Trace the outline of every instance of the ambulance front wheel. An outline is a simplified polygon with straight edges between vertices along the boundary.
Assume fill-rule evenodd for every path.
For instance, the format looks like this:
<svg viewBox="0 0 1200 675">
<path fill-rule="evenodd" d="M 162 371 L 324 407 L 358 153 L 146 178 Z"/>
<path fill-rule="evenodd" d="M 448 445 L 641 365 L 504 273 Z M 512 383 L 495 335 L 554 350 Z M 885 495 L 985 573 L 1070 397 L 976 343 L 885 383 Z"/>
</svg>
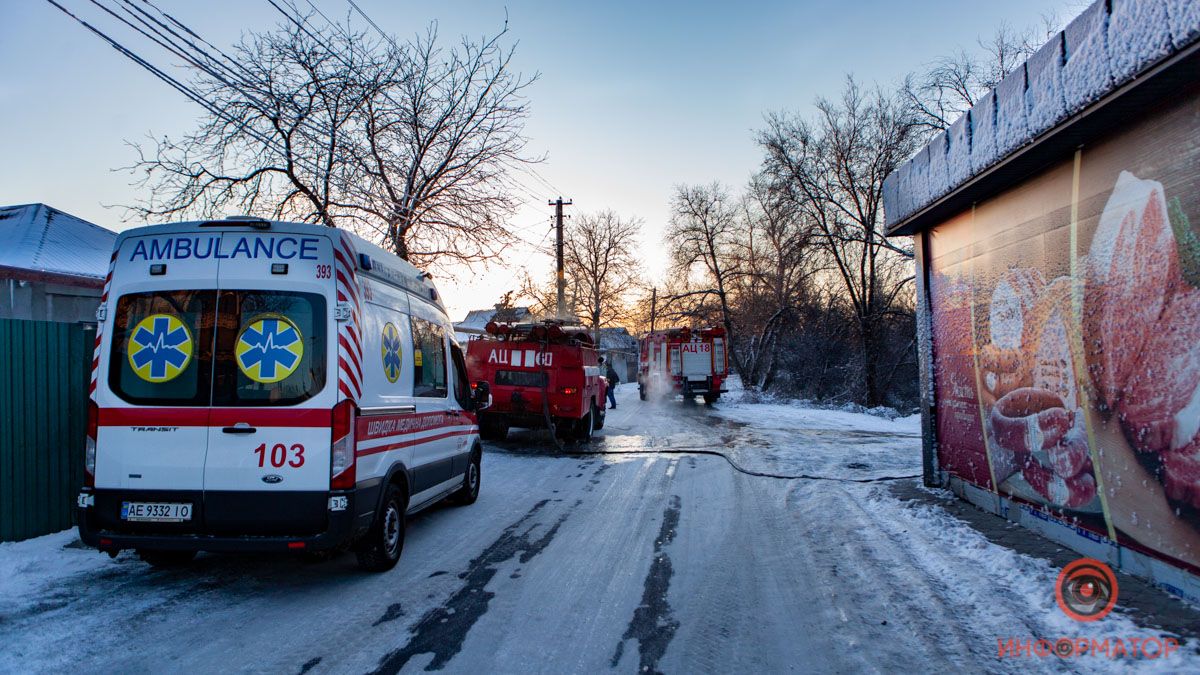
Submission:
<svg viewBox="0 0 1200 675">
<path fill-rule="evenodd" d="M 356 555 L 360 568 L 372 572 L 383 572 L 391 569 L 397 564 L 403 548 L 405 533 L 406 496 L 401 488 L 394 484 L 389 484 L 375 522 L 360 543 Z"/>
<path fill-rule="evenodd" d="M 184 550 L 167 550 L 137 549 L 136 551 L 141 560 L 157 568 L 175 568 L 187 565 L 195 558 L 197 552 Z"/>
</svg>

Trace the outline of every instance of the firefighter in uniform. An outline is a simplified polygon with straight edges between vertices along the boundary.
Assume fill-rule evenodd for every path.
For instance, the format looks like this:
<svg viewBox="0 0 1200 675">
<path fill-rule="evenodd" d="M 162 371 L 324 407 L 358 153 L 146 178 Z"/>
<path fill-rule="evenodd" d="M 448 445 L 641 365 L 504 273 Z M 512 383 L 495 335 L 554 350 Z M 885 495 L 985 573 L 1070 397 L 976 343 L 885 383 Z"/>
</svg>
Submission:
<svg viewBox="0 0 1200 675">
<path fill-rule="evenodd" d="M 608 382 L 607 391 L 607 397 L 610 403 L 610 409 L 616 409 L 615 389 L 616 385 L 620 383 L 620 379 L 612 365 L 610 359 L 604 359 L 606 369 L 605 376 Z"/>
</svg>

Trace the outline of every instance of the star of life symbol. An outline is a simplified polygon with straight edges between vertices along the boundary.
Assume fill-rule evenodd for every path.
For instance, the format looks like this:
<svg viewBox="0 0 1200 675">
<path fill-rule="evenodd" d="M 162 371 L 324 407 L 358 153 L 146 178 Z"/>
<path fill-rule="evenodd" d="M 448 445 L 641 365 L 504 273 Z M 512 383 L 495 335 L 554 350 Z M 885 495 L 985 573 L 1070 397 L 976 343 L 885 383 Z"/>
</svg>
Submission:
<svg viewBox="0 0 1200 675">
<path fill-rule="evenodd" d="M 193 344 L 191 333 L 185 324 L 177 317 L 167 314 L 151 314 L 136 324 L 130 336 L 127 350 L 129 362 L 135 374 L 143 380 L 153 383 L 162 383 L 172 380 L 184 371 L 192 358 Z"/>
<path fill-rule="evenodd" d="M 393 324 L 389 322 L 383 327 L 382 336 L 382 357 L 384 373 L 389 382 L 395 383 L 400 376 L 401 364 L 401 346 L 399 332 Z"/>
<path fill-rule="evenodd" d="M 280 381 L 291 375 L 299 365 L 303 354 L 303 342 L 299 329 L 289 320 L 281 315 L 259 316 L 244 327 L 238 338 L 235 353 L 239 369 L 250 379 L 260 383 L 272 383 Z"/>
</svg>

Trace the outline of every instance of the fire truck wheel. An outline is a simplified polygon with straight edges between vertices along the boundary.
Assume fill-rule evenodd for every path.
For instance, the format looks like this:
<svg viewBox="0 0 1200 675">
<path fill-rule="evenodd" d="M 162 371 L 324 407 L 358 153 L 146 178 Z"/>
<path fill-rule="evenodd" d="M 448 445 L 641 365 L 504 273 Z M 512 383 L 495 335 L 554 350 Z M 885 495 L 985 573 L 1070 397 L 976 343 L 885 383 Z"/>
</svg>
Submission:
<svg viewBox="0 0 1200 675">
<path fill-rule="evenodd" d="M 582 442 L 588 442 L 591 438 L 595 427 L 594 422 L 596 415 L 596 409 L 594 403 L 590 412 L 582 418 L 576 421 L 575 426 L 574 435 L 575 439 Z"/>
<path fill-rule="evenodd" d="M 453 495 L 452 500 L 455 504 L 466 506 L 475 503 L 479 493 L 481 478 L 481 449 L 477 447 L 472 451 L 470 462 L 464 475 L 463 486 Z"/>
<path fill-rule="evenodd" d="M 710 405 L 718 401 L 720 397 L 719 393 L 704 394 L 704 399 L 705 403 Z"/>
<path fill-rule="evenodd" d="M 509 427 L 501 422 L 495 421 L 489 418 L 480 421 L 479 427 L 481 438 L 485 440 L 498 441 L 504 441 L 508 435 Z"/>
<path fill-rule="evenodd" d="M 647 396 L 646 394 L 645 387 L 639 382 L 638 392 L 639 390 L 639 398 L 643 401 L 647 400 Z"/>
<path fill-rule="evenodd" d="M 598 411 L 594 404 L 593 407 L 595 423 L 594 429 L 598 431 L 604 428 L 606 417 L 606 410 L 601 407 Z"/>
<path fill-rule="evenodd" d="M 372 572 L 383 572 L 391 569 L 397 564 L 403 548 L 405 533 L 406 496 L 401 488 L 394 484 L 389 484 L 382 505 L 374 523 L 362 543 L 362 549 L 356 552 L 358 564 L 362 569 Z"/>
<path fill-rule="evenodd" d="M 192 561 L 196 555 L 196 551 L 137 549 L 137 553 L 141 560 L 156 568 L 176 568 L 186 565 Z"/>
</svg>

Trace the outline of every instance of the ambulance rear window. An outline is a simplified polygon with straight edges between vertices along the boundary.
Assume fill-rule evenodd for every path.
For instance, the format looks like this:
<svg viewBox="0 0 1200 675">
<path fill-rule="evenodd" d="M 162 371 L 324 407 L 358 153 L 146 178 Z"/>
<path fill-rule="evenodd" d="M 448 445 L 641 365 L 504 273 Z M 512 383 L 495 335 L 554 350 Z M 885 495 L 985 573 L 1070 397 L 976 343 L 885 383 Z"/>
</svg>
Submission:
<svg viewBox="0 0 1200 675">
<path fill-rule="evenodd" d="M 327 346 L 326 300 L 318 294 L 273 291 L 223 290 L 219 294 L 213 396 L 213 406 L 263 406 L 296 404 L 314 396 L 324 388 L 326 378 Z"/>
<path fill-rule="evenodd" d="M 180 290 L 176 291 L 158 291 L 125 295 L 119 299 L 113 323 L 112 351 L 108 375 L 110 389 L 124 400 L 135 404 L 158 405 L 209 405 L 216 294 L 214 290 Z"/>
</svg>

